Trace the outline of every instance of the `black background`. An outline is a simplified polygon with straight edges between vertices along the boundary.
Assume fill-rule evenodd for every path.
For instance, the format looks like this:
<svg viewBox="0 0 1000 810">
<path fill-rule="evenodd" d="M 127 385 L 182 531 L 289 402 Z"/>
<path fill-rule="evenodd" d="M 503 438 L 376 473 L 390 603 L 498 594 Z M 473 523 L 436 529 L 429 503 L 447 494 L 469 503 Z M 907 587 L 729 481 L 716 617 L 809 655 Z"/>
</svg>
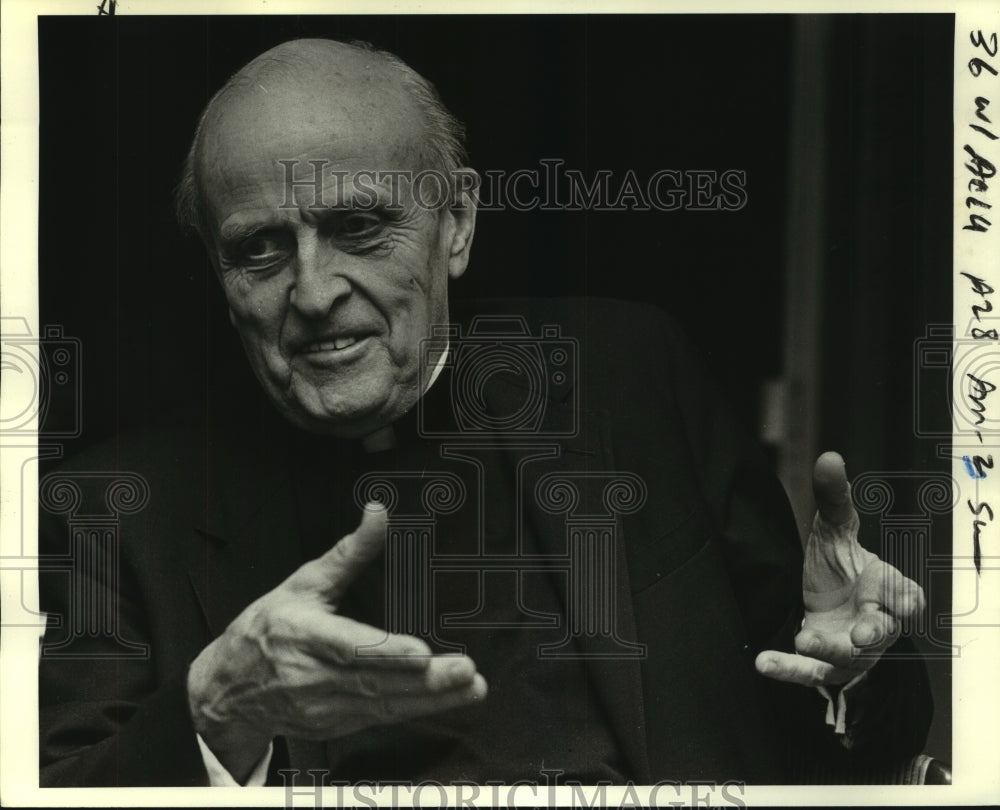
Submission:
<svg viewBox="0 0 1000 810">
<path fill-rule="evenodd" d="M 198 242 L 181 234 L 173 219 L 172 192 L 198 116 L 213 92 L 251 57 L 282 41 L 304 35 L 365 40 L 394 52 L 435 83 L 448 106 L 467 126 L 471 164 L 480 171 L 534 169 L 543 158 L 559 158 L 588 176 L 601 169 L 647 177 L 658 169 L 745 170 L 747 205 L 737 212 L 488 212 L 480 215 L 468 273 L 452 288 L 455 296 L 592 294 L 655 302 L 675 316 L 703 350 L 725 396 L 752 432 L 760 430 L 760 383 L 781 373 L 786 259 L 789 136 L 794 20 L 786 16 L 483 16 L 373 17 L 51 17 L 39 19 L 41 99 L 39 249 L 40 322 L 80 339 L 81 436 L 63 442 L 66 455 L 135 425 L 172 419 L 174 409 L 203 406 L 207 383 L 245 362 L 226 316 L 224 301 Z M 821 228 L 824 283 L 820 441 L 845 450 L 854 471 L 946 468 L 933 442 L 913 437 L 914 345 L 930 325 L 951 322 L 951 157 L 952 17 L 941 15 L 847 15 L 827 18 L 830 50 L 826 107 L 826 215 Z M 949 745 L 948 684 L 938 672 L 939 715 L 930 749 L 947 758 Z M 947 400 L 935 393 L 927 406 L 947 430 Z"/>
</svg>

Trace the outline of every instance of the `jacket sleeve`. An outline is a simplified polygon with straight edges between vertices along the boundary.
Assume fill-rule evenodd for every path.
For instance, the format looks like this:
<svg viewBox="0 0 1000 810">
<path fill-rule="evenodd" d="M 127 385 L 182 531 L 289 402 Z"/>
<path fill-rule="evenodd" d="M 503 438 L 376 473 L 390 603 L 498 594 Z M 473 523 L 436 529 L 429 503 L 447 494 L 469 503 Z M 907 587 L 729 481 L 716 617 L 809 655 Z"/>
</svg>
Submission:
<svg viewBox="0 0 1000 810">
<path fill-rule="evenodd" d="M 186 691 L 186 657 L 171 665 L 154 643 L 152 621 L 128 556 L 112 527 L 88 528 L 85 522 L 54 515 L 39 507 L 39 551 L 48 568 L 40 574 L 41 609 L 47 614 L 47 625 L 39 660 L 40 786 L 190 786 L 208 783 L 188 709 Z M 69 472 L 83 504 L 94 503 L 93 483 L 101 477 L 90 472 L 74 476 Z M 200 636 L 200 629 L 191 627 L 191 635 Z M 156 539 L 147 535 L 144 540 L 152 545 Z"/>
</svg>

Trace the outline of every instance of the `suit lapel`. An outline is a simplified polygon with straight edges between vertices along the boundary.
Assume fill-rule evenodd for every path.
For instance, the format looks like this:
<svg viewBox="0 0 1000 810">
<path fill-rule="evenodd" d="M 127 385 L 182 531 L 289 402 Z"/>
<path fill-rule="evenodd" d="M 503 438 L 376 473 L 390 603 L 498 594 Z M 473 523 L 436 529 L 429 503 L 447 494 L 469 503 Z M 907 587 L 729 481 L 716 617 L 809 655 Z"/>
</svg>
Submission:
<svg viewBox="0 0 1000 810">
<path fill-rule="evenodd" d="M 205 519 L 196 529 L 201 538 L 188 561 L 191 581 L 204 611 L 212 638 L 217 636 L 245 607 L 278 584 L 301 564 L 299 529 L 289 471 L 288 444 L 280 439 L 286 432 L 262 429 L 237 435 L 230 430 L 210 430 L 207 439 L 206 468 Z"/>
<path fill-rule="evenodd" d="M 563 388 L 550 393 L 537 439 L 529 437 L 530 443 L 558 448 L 555 458 L 538 460 L 525 465 L 521 491 L 525 522 L 533 531 L 541 553 L 565 558 L 569 551 L 567 513 L 552 508 L 554 502 L 543 503 L 545 485 L 565 481 L 576 486 L 581 495 L 578 511 L 593 508 L 593 498 L 586 498 L 596 485 L 613 477 L 615 469 L 606 414 L 580 411 L 569 393 Z M 636 655 L 637 638 L 630 593 L 625 541 L 620 518 L 616 521 L 614 545 L 613 610 L 616 640 L 585 634 L 577 636 L 576 654 L 584 656 L 594 688 L 604 707 L 617 743 L 631 769 L 631 777 L 647 782 L 650 774 L 646 749 L 641 670 L 642 654 Z M 512 413 L 524 402 L 525 390 L 511 377 L 495 375 L 488 390 L 488 405 L 499 414 Z M 573 572 L 554 573 L 553 579 L 563 608 L 569 614 Z M 584 592 L 576 598 L 586 601 L 589 596 Z"/>
</svg>

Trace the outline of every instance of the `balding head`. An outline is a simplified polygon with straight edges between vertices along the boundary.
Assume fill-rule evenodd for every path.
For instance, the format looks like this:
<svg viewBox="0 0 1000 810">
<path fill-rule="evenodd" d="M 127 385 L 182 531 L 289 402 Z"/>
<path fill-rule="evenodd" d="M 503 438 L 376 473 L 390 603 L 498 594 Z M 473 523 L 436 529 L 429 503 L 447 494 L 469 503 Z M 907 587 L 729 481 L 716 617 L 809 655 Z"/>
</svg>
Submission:
<svg viewBox="0 0 1000 810">
<path fill-rule="evenodd" d="M 259 55 L 232 76 L 208 103 L 198 124 L 177 191 L 177 214 L 181 225 L 206 236 L 203 178 L 206 168 L 205 146 L 221 132 L 252 134 L 256 139 L 288 135 L 273 130 L 326 121 L 332 132 L 339 122 L 363 121 L 367 137 L 377 140 L 391 134 L 404 137 L 406 144 L 396 143 L 397 159 L 405 160 L 408 169 L 434 169 L 451 178 L 452 172 L 467 163 L 462 125 L 443 105 L 434 86 L 394 55 L 361 42 L 342 42 L 324 39 L 301 39 L 285 42 Z"/>
</svg>

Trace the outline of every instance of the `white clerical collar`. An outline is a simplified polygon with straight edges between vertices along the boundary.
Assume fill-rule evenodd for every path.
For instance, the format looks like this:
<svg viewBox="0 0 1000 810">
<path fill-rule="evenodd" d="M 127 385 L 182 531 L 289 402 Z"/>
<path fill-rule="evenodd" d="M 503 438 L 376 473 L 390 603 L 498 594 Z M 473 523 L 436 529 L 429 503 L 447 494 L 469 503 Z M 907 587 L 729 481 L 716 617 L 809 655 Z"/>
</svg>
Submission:
<svg viewBox="0 0 1000 810">
<path fill-rule="evenodd" d="M 365 452 L 371 453 L 393 449 L 396 445 L 396 434 L 392 423 L 375 431 L 362 439 L 362 445 Z M 430 379 L 420 396 L 424 396 L 438 378 L 446 363 L 450 348 L 450 344 L 445 346 L 432 371 Z"/>
</svg>

